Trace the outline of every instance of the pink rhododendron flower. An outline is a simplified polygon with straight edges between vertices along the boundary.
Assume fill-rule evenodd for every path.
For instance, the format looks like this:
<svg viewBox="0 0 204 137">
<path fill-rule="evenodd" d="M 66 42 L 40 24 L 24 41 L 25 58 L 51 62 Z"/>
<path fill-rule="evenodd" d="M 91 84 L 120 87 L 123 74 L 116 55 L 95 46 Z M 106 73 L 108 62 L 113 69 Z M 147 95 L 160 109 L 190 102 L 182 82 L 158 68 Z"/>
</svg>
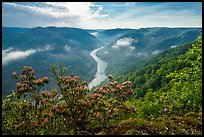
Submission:
<svg viewBox="0 0 204 137">
<path fill-rule="evenodd" d="M 79 76 L 75 76 L 72 78 L 76 79 L 79 79 Z"/>
<path fill-rule="evenodd" d="M 17 77 L 17 73 L 15 72 L 13 72 L 12 75 L 13 78 L 16 78 Z"/>
<path fill-rule="evenodd" d="M 21 83 L 16 83 L 16 85 L 17 87 L 21 87 Z"/>
</svg>

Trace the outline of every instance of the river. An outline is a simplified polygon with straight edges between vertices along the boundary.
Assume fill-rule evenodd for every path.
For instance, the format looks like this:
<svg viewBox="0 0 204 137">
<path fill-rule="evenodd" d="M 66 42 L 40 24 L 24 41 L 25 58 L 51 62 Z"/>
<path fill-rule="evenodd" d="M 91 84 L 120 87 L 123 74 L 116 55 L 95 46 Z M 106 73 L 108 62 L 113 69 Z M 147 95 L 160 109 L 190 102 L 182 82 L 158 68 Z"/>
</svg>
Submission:
<svg viewBox="0 0 204 137">
<path fill-rule="evenodd" d="M 90 90 L 93 86 L 97 86 L 98 85 L 107 78 L 107 75 L 105 74 L 105 70 L 107 66 L 107 62 L 104 61 L 97 56 L 96 55 L 97 51 L 98 51 L 103 48 L 105 47 L 101 47 L 99 48 L 98 48 L 92 51 L 90 54 L 96 61 L 97 63 L 97 71 L 95 75 L 95 78 L 90 82 L 88 86 L 89 86 Z"/>
</svg>

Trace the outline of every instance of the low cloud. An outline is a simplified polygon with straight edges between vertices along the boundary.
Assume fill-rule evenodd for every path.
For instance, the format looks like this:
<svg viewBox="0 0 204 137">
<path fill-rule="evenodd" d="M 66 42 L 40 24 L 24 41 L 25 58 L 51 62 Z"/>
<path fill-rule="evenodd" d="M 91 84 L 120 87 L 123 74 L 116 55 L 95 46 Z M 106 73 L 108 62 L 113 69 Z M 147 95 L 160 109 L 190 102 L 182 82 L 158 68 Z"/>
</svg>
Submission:
<svg viewBox="0 0 204 137">
<path fill-rule="evenodd" d="M 136 48 L 130 45 L 133 43 L 134 39 L 130 37 L 129 38 L 123 37 L 125 38 L 122 38 L 118 40 L 117 40 L 115 44 L 113 44 L 112 48 L 118 49 L 122 48 L 126 48 L 132 50 L 134 50 Z"/>
<path fill-rule="evenodd" d="M 66 45 L 64 47 L 65 51 L 70 52 L 72 48 L 70 46 Z"/>
<path fill-rule="evenodd" d="M 104 51 L 104 54 L 109 54 L 109 52 L 108 51 Z"/>
<path fill-rule="evenodd" d="M 154 55 L 155 55 L 163 51 L 159 50 L 156 50 L 151 53 Z"/>
<path fill-rule="evenodd" d="M 65 51 L 69 52 L 73 51 L 71 52 L 76 51 L 77 48 L 74 48 L 67 45 L 65 45 L 64 48 Z M 74 42 L 73 41 L 73 43 L 74 43 Z"/>
<path fill-rule="evenodd" d="M 173 45 L 175 46 L 171 46 L 170 48 L 175 48 L 179 46 Z"/>
<path fill-rule="evenodd" d="M 19 51 L 21 50 L 17 51 L 6 50 L 2 50 L 2 65 L 5 65 L 13 61 L 20 60 L 20 59 L 24 59 L 29 56 L 37 52 L 35 51 L 37 50 L 30 49 L 25 51 Z"/>
<path fill-rule="evenodd" d="M 140 52 L 136 54 L 139 56 L 147 56 L 149 54 L 146 52 Z"/>
<path fill-rule="evenodd" d="M 14 49 L 11 47 L 10 48 L 3 50 L 2 51 L 2 56 L 12 50 Z"/>
<path fill-rule="evenodd" d="M 54 49 L 51 45 L 47 44 L 42 48 L 35 49 L 35 51 L 41 52 L 45 51 L 49 51 Z"/>
<path fill-rule="evenodd" d="M 92 35 L 96 37 L 97 37 L 98 32 L 91 32 L 93 33 L 89 33 Z"/>
<path fill-rule="evenodd" d="M 46 44 L 44 48 L 45 51 L 49 51 L 54 49 L 51 45 L 47 44 Z"/>
<path fill-rule="evenodd" d="M 29 49 L 24 51 L 20 50 L 15 50 L 15 49 L 11 47 L 7 49 L 3 50 L 2 51 L 2 65 L 6 65 L 11 62 L 14 61 L 24 59 L 31 55 L 36 53 L 37 52 L 41 52 L 53 50 L 53 47 L 50 45 L 49 44 L 45 45 L 43 48 L 33 49 Z"/>
</svg>

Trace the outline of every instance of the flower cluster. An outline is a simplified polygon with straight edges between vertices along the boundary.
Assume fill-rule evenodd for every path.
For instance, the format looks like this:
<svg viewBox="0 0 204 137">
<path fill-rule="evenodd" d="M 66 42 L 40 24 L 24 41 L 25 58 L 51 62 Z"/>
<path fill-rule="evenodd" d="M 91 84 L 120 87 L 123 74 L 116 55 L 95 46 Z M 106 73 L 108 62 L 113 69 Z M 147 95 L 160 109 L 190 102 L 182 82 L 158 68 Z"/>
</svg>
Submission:
<svg viewBox="0 0 204 137">
<path fill-rule="evenodd" d="M 91 100 L 92 99 L 101 98 L 102 96 L 103 95 L 98 93 L 94 93 L 90 95 Z"/>
<path fill-rule="evenodd" d="M 75 84 L 75 83 L 79 82 L 79 77 L 77 76 L 72 77 L 68 76 L 63 76 L 65 77 L 60 77 L 59 79 L 59 83 L 61 83 L 67 85 Z"/>
<path fill-rule="evenodd" d="M 38 86 L 44 86 L 45 83 L 46 85 L 49 81 L 48 77 L 42 77 L 44 78 L 40 78 L 37 80 L 32 81 Z"/>
<path fill-rule="evenodd" d="M 16 78 L 17 80 L 18 76 L 17 78 L 17 73 L 15 72 L 12 73 L 12 78 Z"/>
<path fill-rule="evenodd" d="M 131 87 L 132 85 L 133 84 L 129 81 L 127 81 L 121 84 L 119 84 L 115 81 L 113 81 L 113 77 L 111 75 L 107 76 L 109 77 L 110 81 L 108 85 L 95 89 L 95 92 L 89 95 L 91 101 L 90 101 L 94 107 L 93 112 L 94 112 L 93 116 L 97 119 L 101 120 L 102 122 L 103 123 L 109 121 L 109 119 L 113 118 L 124 112 L 125 113 L 131 112 L 135 112 L 135 108 L 134 107 L 125 105 L 125 101 L 126 101 L 135 95 L 135 93 Z"/>
<path fill-rule="evenodd" d="M 60 83 L 62 88 L 62 93 L 63 95 L 69 97 L 67 96 L 73 95 L 78 98 L 81 98 L 79 97 L 83 95 L 81 94 L 85 95 L 85 91 L 86 92 L 89 90 L 87 84 L 87 82 L 86 81 L 82 81 L 81 83 L 79 76 L 72 76 L 74 77 L 66 76 L 62 76 L 64 77 L 60 77 L 58 83 Z"/>
<path fill-rule="evenodd" d="M 51 92 L 47 91 L 43 91 L 42 94 L 44 97 L 50 97 L 52 95 Z"/>
<path fill-rule="evenodd" d="M 24 123 L 28 123 L 30 129 L 32 133 L 39 132 L 36 130 L 42 128 L 48 130 L 48 126 L 52 129 L 57 128 L 56 125 L 64 125 L 59 128 L 70 129 L 68 128 L 73 128 L 75 133 L 79 131 L 84 131 L 91 124 L 93 120 L 97 122 L 99 126 L 103 126 L 107 125 L 110 119 L 113 119 L 118 116 L 122 113 L 130 113 L 134 112 L 135 108 L 134 107 L 125 105 L 125 102 L 134 95 L 135 92 L 132 90 L 130 81 L 127 81 L 119 85 L 116 81 L 113 81 L 112 75 L 109 75 L 110 82 L 105 86 L 98 88 L 92 93 L 87 95 L 89 91 L 88 85 L 87 81 L 81 81 L 79 76 L 67 76 L 57 75 L 61 71 L 54 70 L 55 77 L 60 90 L 61 90 L 62 98 L 60 98 L 57 90 L 47 91 L 47 90 L 40 92 L 41 88 L 50 81 L 48 77 L 43 77 L 35 80 L 35 71 L 29 66 L 24 66 L 22 72 L 20 76 L 20 81 L 16 83 L 17 92 L 15 93 L 23 95 L 28 92 L 32 100 L 23 102 L 21 105 L 20 111 L 18 113 L 20 121 L 17 121 L 16 130 L 24 131 L 25 125 Z M 14 71 L 12 74 L 13 78 L 18 78 L 18 74 Z M 25 117 L 29 117 L 29 121 L 26 120 Z"/>
<path fill-rule="evenodd" d="M 95 112 L 94 115 L 97 119 L 102 119 L 102 115 L 101 112 Z"/>
<path fill-rule="evenodd" d="M 27 92 L 29 92 L 37 90 L 39 87 L 40 86 L 44 86 L 45 83 L 46 85 L 49 81 L 48 77 L 38 78 L 40 79 L 35 80 L 35 75 L 34 71 L 31 66 L 24 66 L 22 70 L 22 74 L 20 76 L 20 82 L 18 82 L 16 83 L 17 93 L 19 93 L 19 95 L 21 95 Z M 18 74 L 15 72 L 13 72 L 12 75 L 12 77 L 18 79 Z"/>
</svg>

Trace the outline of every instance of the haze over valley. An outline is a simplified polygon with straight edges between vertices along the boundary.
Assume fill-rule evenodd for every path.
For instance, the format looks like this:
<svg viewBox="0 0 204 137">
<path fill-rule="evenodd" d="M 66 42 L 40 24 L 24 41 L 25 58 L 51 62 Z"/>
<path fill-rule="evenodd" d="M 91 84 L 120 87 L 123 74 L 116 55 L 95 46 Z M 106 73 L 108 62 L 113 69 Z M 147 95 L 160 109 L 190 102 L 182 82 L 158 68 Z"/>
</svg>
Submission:
<svg viewBox="0 0 204 137">
<path fill-rule="evenodd" d="M 38 75 L 48 76 L 49 66 L 45 63 L 53 64 L 58 63 L 62 63 L 67 66 L 78 75 L 82 77 L 85 81 L 91 82 L 94 78 L 96 72 L 101 70 L 105 72 L 106 75 L 111 74 L 115 74 L 124 69 L 128 66 L 146 57 L 153 56 L 167 49 L 176 47 L 186 43 L 193 42 L 201 34 L 201 28 L 152 28 L 130 29 L 124 29 L 96 30 L 88 30 L 75 28 L 57 27 L 50 27 L 42 28 L 44 27 L 30 28 L 9 28 L 3 27 L 2 36 L 2 55 L 3 75 L 2 79 L 4 87 L 2 85 L 3 95 L 14 89 L 15 85 L 7 81 L 12 81 L 10 74 L 17 69 L 19 70 L 23 66 L 27 66 L 31 65 L 40 72 Z M 101 48 L 94 53 L 99 57 L 94 59 L 90 54 L 97 48 Z M 99 58 L 106 62 L 99 63 L 98 70 L 97 69 L 97 65 Z M 102 75 L 95 80 L 104 79 L 104 75 Z M 93 32 L 99 34 L 94 36 Z M 101 49 L 102 46 L 106 46 Z M 94 84 L 95 87 L 98 84 Z M 103 63 L 107 62 L 107 64 Z"/>
<path fill-rule="evenodd" d="M 202 134 L 202 9 L 202 2 L 2 2 L 2 123 L 2 130 L 3 134 L 76 135 L 176 135 L 183 135 Z"/>
</svg>

